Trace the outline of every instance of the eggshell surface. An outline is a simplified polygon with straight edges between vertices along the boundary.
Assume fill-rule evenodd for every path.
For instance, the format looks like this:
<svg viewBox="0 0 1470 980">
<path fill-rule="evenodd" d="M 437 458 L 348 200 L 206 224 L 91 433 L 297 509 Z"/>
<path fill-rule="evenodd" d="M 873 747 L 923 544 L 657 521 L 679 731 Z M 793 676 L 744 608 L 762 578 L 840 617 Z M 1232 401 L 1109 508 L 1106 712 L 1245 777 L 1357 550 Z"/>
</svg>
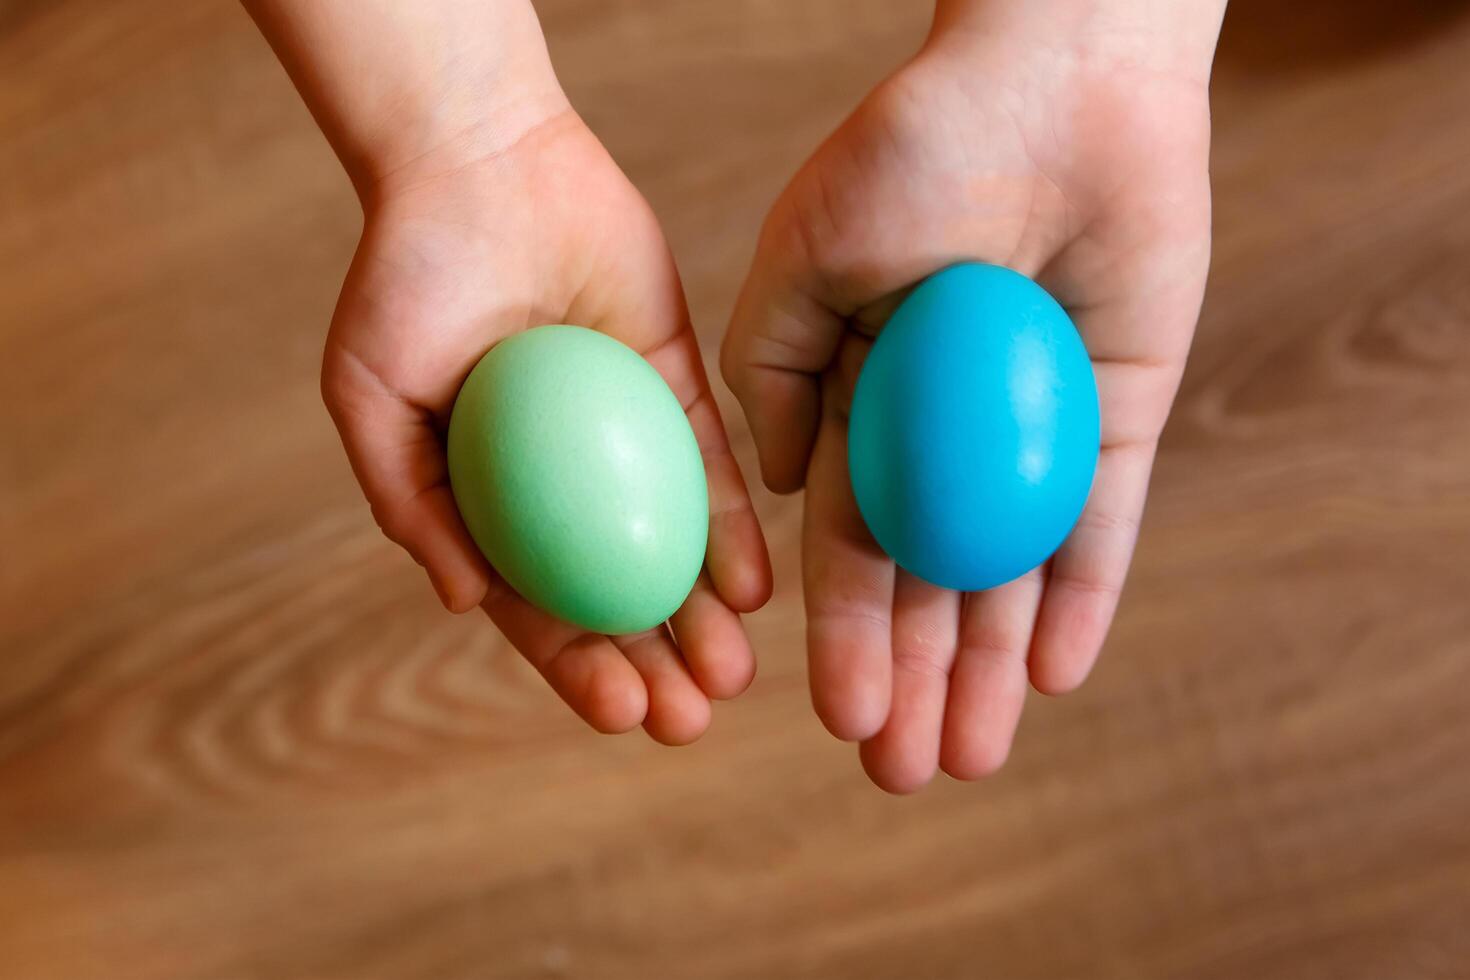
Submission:
<svg viewBox="0 0 1470 980">
<path fill-rule="evenodd" d="M 1067 313 L 1043 288 L 1017 272 L 993 265 L 966 263 L 948 268 L 923 281 L 901 304 L 879 334 L 861 370 L 851 406 L 848 451 L 851 480 L 859 510 L 878 544 L 905 570 L 935 585 L 962 591 L 979 591 L 1009 582 L 1046 561 L 1072 531 L 1088 498 L 1100 450 L 1100 425 L 1097 387 L 1087 350 Z"/>
<path fill-rule="evenodd" d="M 448 460 L 453 495 L 471 535 L 492 565 L 518 593 L 546 612 L 596 633 L 621 634 L 650 629 L 667 619 L 687 598 L 705 558 L 709 518 L 705 471 L 698 444 L 678 400 L 655 369 L 637 352 L 605 334 L 577 326 L 547 325 L 512 336 L 493 347 L 471 371 L 454 404 L 448 435 Z"/>
</svg>

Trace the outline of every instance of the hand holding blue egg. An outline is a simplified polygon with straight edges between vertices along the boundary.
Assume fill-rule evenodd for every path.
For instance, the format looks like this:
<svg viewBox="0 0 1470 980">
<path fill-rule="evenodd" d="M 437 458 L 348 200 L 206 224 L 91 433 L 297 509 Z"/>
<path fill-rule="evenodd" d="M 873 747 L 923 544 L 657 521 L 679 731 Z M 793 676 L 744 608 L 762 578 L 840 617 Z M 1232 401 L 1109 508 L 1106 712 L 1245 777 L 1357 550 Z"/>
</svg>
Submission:
<svg viewBox="0 0 1470 980">
<path fill-rule="evenodd" d="M 926 278 L 901 304 L 877 338 L 858 379 L 851 408 L 848 439 L 849 469 L 858 506 L 877 543 L 906 571 L 933 584 L 958 591 L 979 591 L 1001 585 L 1044 563 L 1064 541 L 1080 517 L 1091 488 L 1100 449 L 1099 397 L 1088 353 L 1068 314 L 1044 289 L 1022 274 L 993 265 L 965 262 Z"/>
</svg>

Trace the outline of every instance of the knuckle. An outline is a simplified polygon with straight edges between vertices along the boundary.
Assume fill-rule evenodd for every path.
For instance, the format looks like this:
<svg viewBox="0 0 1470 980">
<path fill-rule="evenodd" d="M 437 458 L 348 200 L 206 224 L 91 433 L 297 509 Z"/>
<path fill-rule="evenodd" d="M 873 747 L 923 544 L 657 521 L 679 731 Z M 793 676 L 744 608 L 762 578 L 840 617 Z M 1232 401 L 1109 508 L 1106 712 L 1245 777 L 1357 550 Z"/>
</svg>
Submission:
<svg viewBox="0 0 1470 980">
<path fill-rule="evenodd" d="M 1108 532 L 1117 532 L 1133 537 L 1139 532 L 1140 520 L 1133 515 L 1097 510 L 1084 510 L 1078 522 L 1078 527 Z"/>
<path fill-rule="evenodd" d="M 879 569 L 869 570 L 854 568 L 843 563 L 848 560 L 839 555 L 826 555 L 812 560 L 811 581 L 822 585 L 816 590 L 808 588 L 811 613 L 839 617 L 863 616 L 882 619 L 887 623 L 893 600 L 893 585 L 891 577 Z M 814 591 L 818 593 L 815 597 L 809 594 Z"/>
<path fill-rule="evenodd" d="M 743 361 L 736 340 L 736 330 L 732 327 L 726 334 L 721 344 L 719 359 L 719 368 L 721 377 L 729 389 L 739 398 L 741 394 L 741 386 Z"/>
<path fill-rule="evenodd" d="M 334 355 L 329 347 L 323 354 L 319 375 L 319 393 L 323 403 L 330 411 L 335 411 L 341 400 L 344 386 L 343 368 L 340 359 Z"/>
<path fill-rule="evenodd" d="M 950 675 L 946 658 L 935 648 L 926 648 L 925 646 L 906 642 L 895 646 L 893 653 L 893 663 L 895 671 L 937 680 L 947 680 Z"/>
<path fill-rule="evenodd" d="M 902 661 L 904 666 L 925 673 L 937 671 L 947 676 L 955 647 L 952 633 L 937 622 L 927 621 L 894 631 L 893 644 L 895 662 Z"/>
<path fill-rule="evenodd" d="M 1120 596 L 1122 589 L 1122 582 L 1109 576 L 1084 574 L 1058 573 L 1054 571 L 1049 583 L 1050 587 L 1057 587 L 1087 597 L 1113 601 Z"/>
<path fill-rule="evenodd" d="M 409 543 L 413 537 L 410 517 L 404 507 L 389 507 L 375 503 L 370 506 L 373 517 L 382 534 L 390 541 L 412 552 Z"/>
</svg>

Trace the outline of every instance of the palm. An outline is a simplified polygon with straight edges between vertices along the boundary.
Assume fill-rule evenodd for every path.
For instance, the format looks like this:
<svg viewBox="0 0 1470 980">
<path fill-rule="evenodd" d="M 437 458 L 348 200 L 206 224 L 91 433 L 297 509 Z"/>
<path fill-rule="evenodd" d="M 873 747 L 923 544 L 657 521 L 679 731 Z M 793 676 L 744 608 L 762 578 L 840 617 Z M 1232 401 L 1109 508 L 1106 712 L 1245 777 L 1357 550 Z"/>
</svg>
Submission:
<svg viewBox="0 0 1470 980">
<path fill-rule="evenodd" d="M 1207 111 L 1202 87 L 1161 77 L 1091 72 L 1073 63 L 1013 64 L 1001 53 L 967 50 L 961 65 L 943 48 L 929 51 L 881 86 L 809 161 L 774 208 L 726 350 L 726 369 L 743 402 L 780 405 L 792 436 L 776 436 L 753 417 L 766 480 L 779 490 L 807 487 L 804 557 L 813 699 L 819 715 L 837 736 L 863 742 L 862 760 L 875 781 L 894 791 L 918 788 L 940 767 L 966 779 L 992 771 L 1004 761 L 1020 714 L 1028 677 L 1039 690 L 1058 693 L 1080 684 L 1102 644 L 1129 561 L 1154 453 L 1187 354 L 1208 263 Z M 1091 498 L 1076 530 L 1048 566 L 992 591 L 963 595 L 932 587 L 895 568 L 870 537 L 852 498 L 846 466 L 846 408 L 865 350 L 906 286 L 962 258 L 1009 265 L 1038 279 L 1072 311 L 1095 363 L 1101 401 L 1103 450 Z"/>
<path fill-rule="evenodd" d="M 736 613 L 760 606 L 769 587 L 764 547 L 709 390 L 673 262 L 650 209 L 571 112 L 547 119 L 504 151 L 439 169 L 424 164 L 396 176 L 373 208 L 334 319 L 324 363 L 324 393 L 379 523 L 427 569 L 445 604 L 458 611 L 480 604 L 513 643 L 576 711 L 601 730 L 623 730 L 641 723 L 662 742 L 689 742 L 709 723 L 709 697 L 730 697 L 747 686 L 754 664 Z M 586 634 L 531 607 L 496 577 L 468 537 L 449 493 L 442 437 L 459 385 L 484 352 L 511 333 L 553 322 L 571 322 L 607 332 L 646 355 L 684 404 L 706 458 L 713 515 L 707 570 L 668 628 L 613 639 Z"/>
</svg>

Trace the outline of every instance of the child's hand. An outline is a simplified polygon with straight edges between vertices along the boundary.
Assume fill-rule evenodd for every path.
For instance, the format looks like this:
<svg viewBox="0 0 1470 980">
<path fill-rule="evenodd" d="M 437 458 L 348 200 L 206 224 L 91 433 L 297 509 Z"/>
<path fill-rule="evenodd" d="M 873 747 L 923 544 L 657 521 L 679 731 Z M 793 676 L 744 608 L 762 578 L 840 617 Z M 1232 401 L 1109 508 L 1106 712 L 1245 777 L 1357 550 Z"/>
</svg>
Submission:
<svg viewBox="0 0 1470 980">
<path fill-rule="evenodd" d="M 771 587 L 764 544 L 707 383 L 674 264 L 652 212 L 575 114 L 566 110 L 545 119 L 483 159 L 443 166 L 420 164 L 380 185 L 329 336 L 323 374 L 323 393 L 381 527 L 425 566 L 445 606 L 460 612 L 479 604 L 574 710 L 599 730 L 620 731 L 641 723 L 658 740 L 681 744 L 699 736 L 709 721 L 709 699 L 735 696 L 749 683 L 755 665 L 736 612 L 759 608 Z M 463 527 L 449 489 L 442 438 L 459 385 L 483 353 L 503 337 L 540 324 L 567 322 L 605 331 L 646 355 L 685 406 L 708 466 L 711 519 L 707 572 L 666 630 L 612 639 L 586 634 L 534 609 L 494 575 Z"/>
<path fill-rule="evenodd" d="M 724 346 L 722 368 L 751 421 L 766 482 L 777 491 L 807 490 L 803 549 L 812 696 L 820 718 L 839 738 L 862 741 L 862 763 L 876 783 L 894 792 L 920 788 L 940 766 L 953 776 L 972 779 L 997 769 L 1009 751 L 1028 681 L 1047 694 L 1071 690 L 1084 680 L 1103 642 L 1129 565 L 1157 442 L 1179 381 L 1203 294 L 1209 249 L 1207 73 L 1223 2 L 1168 3 L 987 0 L 942 5 L 935 30 L 921 55 L 880 86 L 804 166 L 772 209 Z M 909 284 L 964 258 L 995 262 L 1034 276 L 1072 312 L 1093 358 L 1101 397 L 1103 449 L 1091 498 L 1078 527 L 1047 567 L 992 591 L 963 595 L 930 586 L 896 569 L 867 532 L 850 490 L 846 454 L 846 412 L 858 369 L 875 334 Z"/>
<path fill-rule="evenodd" d="M 357 0 L 298 5 L 276 0 L 250 2 L 351 172 L 365 205 L 365 229 L 333 319 L 323 365 L 323 393 L 359 480 L 385 533 L 425 567 L 443 603 L 458 612 L 480 605 L 569 705 L 599 731 L 623 731 L 641 724 L 659 741 L 681 744 L 699 737 L 709 722 L 711 698 L 731 698 L 748 686 L 755 664 L 737 613 L 759 608 L 770 592 L 770 570 L 761 534 L 711 395 L 675 266 L 653 213 L 560 94 L 529 5 L 458 2 L 360 7 Z M 449 489 L 443 437 L 460 384 L 487 349 L 510 334 L 546 323 L 573 323 L 607 332 L 647 356 L 684 405 L 706 460 L 711 518 L 706 570 L 670 626 L 635 636 L 610 638 L 583 632 L 533 608 L 496 576 L 465 531 Z"/>
</svg>

